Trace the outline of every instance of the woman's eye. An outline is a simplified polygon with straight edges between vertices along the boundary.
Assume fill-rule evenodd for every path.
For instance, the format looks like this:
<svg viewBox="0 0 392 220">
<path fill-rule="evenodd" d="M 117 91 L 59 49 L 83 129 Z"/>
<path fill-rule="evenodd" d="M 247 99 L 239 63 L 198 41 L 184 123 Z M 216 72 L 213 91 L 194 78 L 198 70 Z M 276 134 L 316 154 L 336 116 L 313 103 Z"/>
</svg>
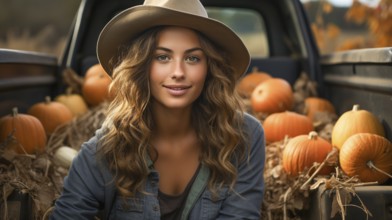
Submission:
<svg viewBox="0 0 392 220">
<path fill-rule="evenodd" d="M 165 55 L 157 55 L 156 58 L 156 60 L 163 62 L 169 61 L 170 60 L 169 56 Z"/>
<path fill-rule="evenodd" d="M 196 56 L 190 56 L 186 58 L 186 61 L 192 63 L 196 63 L 200 61 L 200 60 L 201 59 Z"/>
</svg>

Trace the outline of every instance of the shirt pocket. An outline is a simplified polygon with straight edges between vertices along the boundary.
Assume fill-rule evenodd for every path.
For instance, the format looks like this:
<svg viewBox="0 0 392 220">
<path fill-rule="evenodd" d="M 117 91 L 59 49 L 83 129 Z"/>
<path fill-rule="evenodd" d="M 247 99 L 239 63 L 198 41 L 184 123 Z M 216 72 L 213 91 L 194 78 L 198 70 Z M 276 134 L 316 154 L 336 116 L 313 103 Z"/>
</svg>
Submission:
<svg viewBox="0 0 392 220">
<path fill-rule="evenodd" d="M 222 206 L 223 201 L 226 197 L 227 191 L 227 189 L 220 189 L 215 197 L 209 190 L 207 190 L 203 193 L 201 197 L 202 201 L 201 219 L 209 220 L 216 219 Z"/>
<path fill-rule="evenodd" d="M 144 204 L 144 200 L 140 198 L 130 198 L 125 200 L 122 198 L 116 198 L 115 201 L 111 215 L 111 219 L 121 220 L 122 219 L 143 219 L 144 215 L 143 214 Z"/>
</svg>

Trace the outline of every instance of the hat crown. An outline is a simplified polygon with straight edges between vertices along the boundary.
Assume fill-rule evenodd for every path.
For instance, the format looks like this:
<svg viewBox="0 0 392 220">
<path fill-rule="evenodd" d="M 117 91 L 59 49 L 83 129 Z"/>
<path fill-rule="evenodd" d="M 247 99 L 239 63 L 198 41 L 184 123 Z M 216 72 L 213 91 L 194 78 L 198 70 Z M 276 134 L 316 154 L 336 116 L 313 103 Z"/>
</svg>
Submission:
<svg viewBox="0 0 392 220">
<path fill-rule="evenodd" d="M 208 18 L 208 15 L 205 9 L 199 0 L 145 0 L 144 4 L 145 6 L 149 6 L 160 7 L 169 9 L 199 16 Z"/>
</svg>

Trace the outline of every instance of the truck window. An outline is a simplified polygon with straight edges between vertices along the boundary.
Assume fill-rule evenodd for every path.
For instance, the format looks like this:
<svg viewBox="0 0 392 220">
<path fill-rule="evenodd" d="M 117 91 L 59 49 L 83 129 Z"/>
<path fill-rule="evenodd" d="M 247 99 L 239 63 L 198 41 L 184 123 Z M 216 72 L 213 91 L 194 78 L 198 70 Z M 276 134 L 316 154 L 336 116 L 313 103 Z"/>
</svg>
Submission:
<svg viewBox="0 0 392 220">
<path fill-rule="evenodd" d="M 36 0 L 32 1 L 28 0 L 0 0 L 0 48 L 22 50 L 45 53 L 60 57 L 64 49 L 67 37 L 71 26 L 78 9 L 81 0 L 68 0 L 64 1 L 42 0 Z"/>
<path fill-rule="evenodd" d="M 326 54 L 338 51 L 366 48 L 385 47 L 392 46 L 392 39 L 390 36 L 392 28 L 392 1 L 388 0 L 301 0 L 307 13 L 309 21 L 321 54 Z"/>
<path fill-rule="evenodd" d="M 224 23 L 234 30 L 241 38 L 248 49 L 252 57 L 266 57 L 269 55 L 268 44 L 265 28 L 264 22 L 262 18 L 259 13 L 250 9 L 228 8 L 206 7 L 208 13 L 210 17 L 220 21 Z"/>
</svg>

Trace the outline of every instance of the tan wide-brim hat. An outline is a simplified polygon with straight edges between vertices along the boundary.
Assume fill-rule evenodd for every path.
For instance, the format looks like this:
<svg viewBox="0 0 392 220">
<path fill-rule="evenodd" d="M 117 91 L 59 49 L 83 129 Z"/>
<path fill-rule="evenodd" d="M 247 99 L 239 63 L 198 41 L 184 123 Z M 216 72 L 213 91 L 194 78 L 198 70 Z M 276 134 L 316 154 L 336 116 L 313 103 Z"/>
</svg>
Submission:
<svg viewBox="0 0 392 220">
<path fill-rule="evenodd" d="M 228 27 L 219 21 L 209 18 L 205 9 L 199 0 L 146 0 L 143 5 L 132 7 L 121 12 L 108 22 L 101 32 L 97 44 L 97 52 L 98 60 L 109 75 L 112 75 L 113 65 L 118 62 L 119 48 L 124 45 L 130 44 L 133 39 L 146 30 L 156 26 L 169 25 L 190 28 L 198 31 L 202 33 L 227 54 L 230 62 L 234 68 L 237 79 L 247 71 L 250 60 L 250 56 L 248 51 L 241 39 Z"/>
</svg>

